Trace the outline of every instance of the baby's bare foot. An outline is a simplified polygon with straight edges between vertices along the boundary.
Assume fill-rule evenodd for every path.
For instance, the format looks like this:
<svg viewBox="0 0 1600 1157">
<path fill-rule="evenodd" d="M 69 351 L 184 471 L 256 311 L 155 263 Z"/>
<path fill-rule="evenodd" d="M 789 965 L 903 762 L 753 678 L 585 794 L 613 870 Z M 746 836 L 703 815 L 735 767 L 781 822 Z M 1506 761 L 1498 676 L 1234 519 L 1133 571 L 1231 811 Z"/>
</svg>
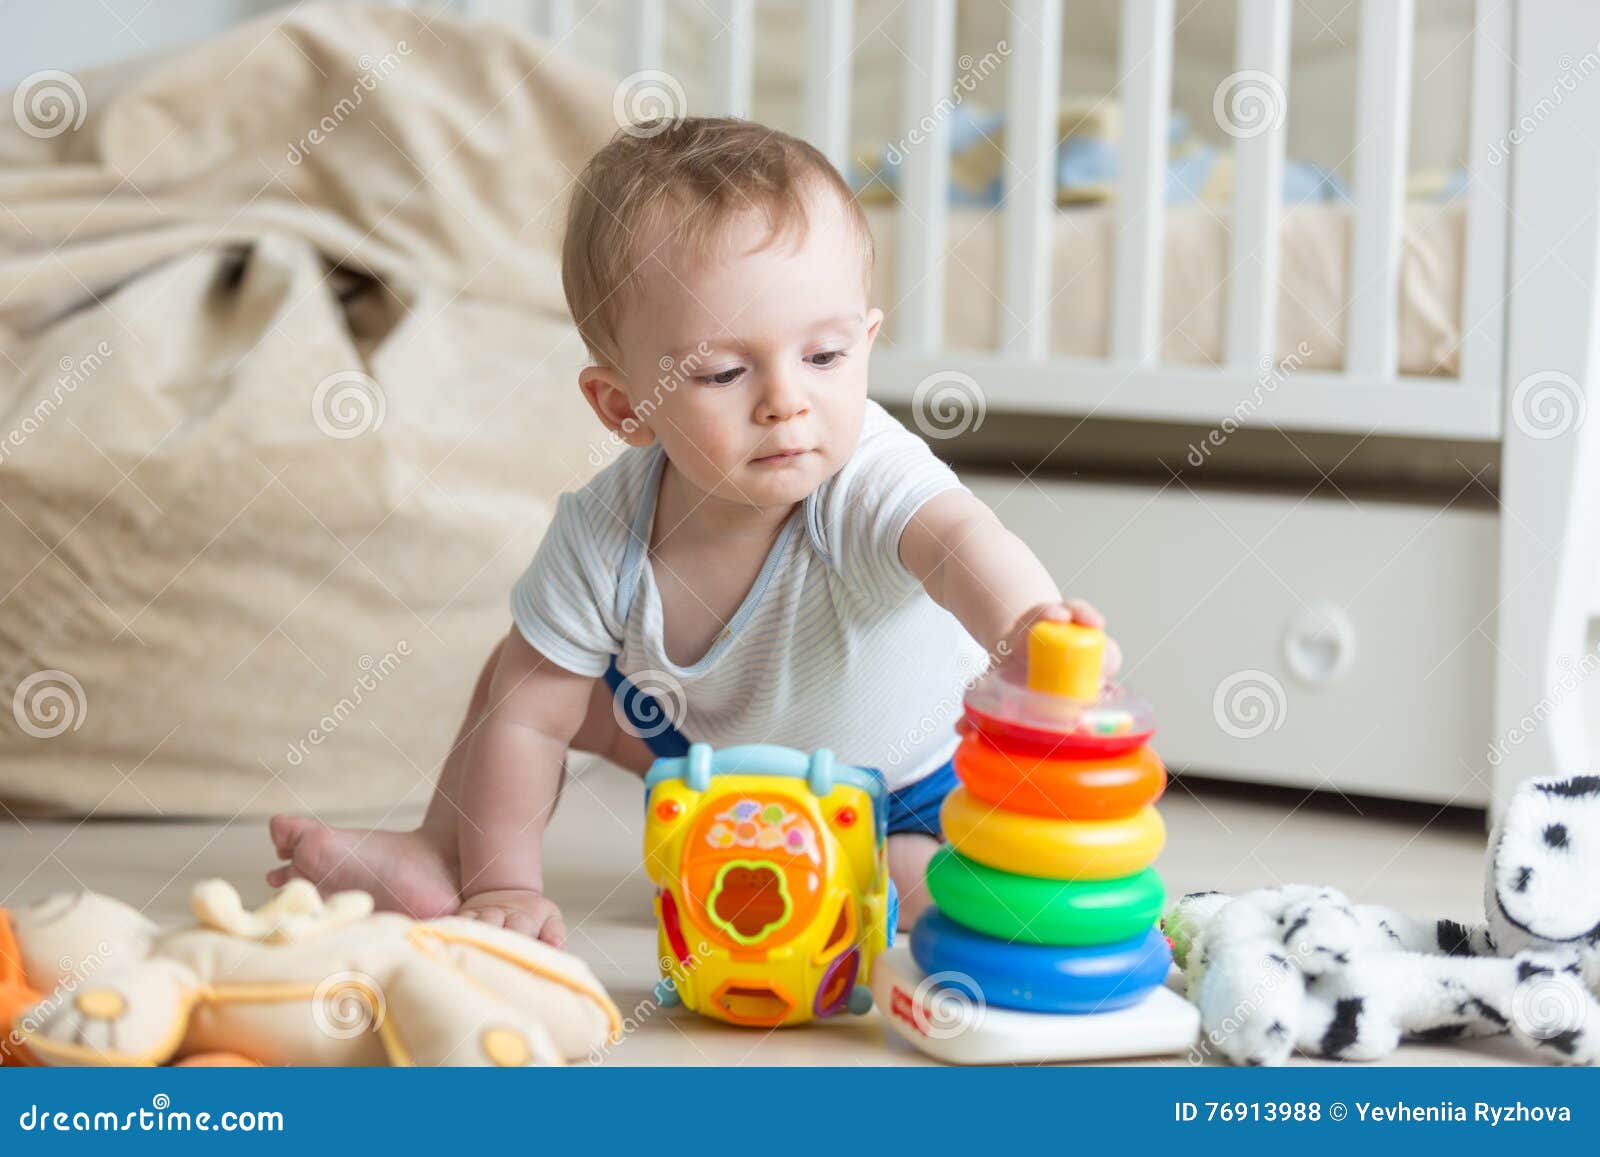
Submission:
<svg viewBox="0 0 1600 1157">
<path fill-rule="evenodd" d="M 334 828 L 306 816 L 278 815 L 271 820 L 269 830 L 279 858 L 289 862 L 267 874 L 267 882 L 277 888 L 295 876 L 312 880 L 324 894 L 345 890 L 359 890 L 371 893 L 379 909 L 403 912 L 423 920 L 455 912 L 459 906 L 457 872 L 452 861 L 432 838 L 420 831 L 404 832 Z"/>
</svg>

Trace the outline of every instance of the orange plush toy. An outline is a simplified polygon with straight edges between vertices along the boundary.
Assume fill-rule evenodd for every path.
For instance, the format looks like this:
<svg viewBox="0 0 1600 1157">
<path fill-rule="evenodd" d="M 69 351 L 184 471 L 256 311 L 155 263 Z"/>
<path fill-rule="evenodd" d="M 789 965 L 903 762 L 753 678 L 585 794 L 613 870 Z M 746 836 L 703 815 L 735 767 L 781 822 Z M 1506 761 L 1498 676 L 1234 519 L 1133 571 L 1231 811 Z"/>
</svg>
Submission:
<svg viewBox="0 0 1600 1157">
<path fill-rule="evenodd" d="M 8 912 L 0 907 L 0 1026 L 6 1026 L 8 1030 L 18 1016 L 42 999 L 45 994 L 30 986 L 26 980 Z M 33 1063 L 14 1032 L 9 1031 L 0 1040 L 0 1066 L 18 1066 Z"/>
</svg>

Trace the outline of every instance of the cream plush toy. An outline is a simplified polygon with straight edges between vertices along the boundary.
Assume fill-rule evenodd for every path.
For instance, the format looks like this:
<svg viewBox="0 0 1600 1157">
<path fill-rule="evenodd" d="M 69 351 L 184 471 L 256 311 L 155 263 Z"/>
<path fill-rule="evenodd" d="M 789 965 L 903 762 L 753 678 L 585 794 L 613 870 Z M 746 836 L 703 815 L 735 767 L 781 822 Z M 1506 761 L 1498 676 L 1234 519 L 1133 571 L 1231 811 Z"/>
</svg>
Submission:
<svg viewBox="0 0 1600 1157">
<path fill-rule="evenodd" d="M 10 966 L 13 993 L 23 984 L 48 995 L 9 1017 L 7 1044 L 35 1064 L 62 1066 L 149 1065 L 220 1052 L 272 1065 L 545 1065 L 588 1056 L 615 1038 L 622 1020 L 601 985 L 579 958 L 516 933 L 458 917 L 419 921 L 393 913 L 375 913 L 366 893 L 342 893 L 323 901 L 308 881 L 291 881 L 261 910 L 246 911 L 233 887 L 215 879 L 194 887 L 190 903 L 198 924 L 165 933 L 128 905 L 95 893 L 57 896 L 29 909 L 0 913 L 0 975 Z"/>
<path fill-rule="evenodd" d="M 1507 1034 L 1531 1055 L 1554 1063 L 1592 1065 L 1600 1055 L 1600 775 L 1531 780 L 1519 789 L 1491 837 L 1485 883 L 1486 923 L 1468 926 L 1449 919 L 1417 920 L 1384 908 L 1354 904 L 1334 889 L 1306 886 L 1266 888 L 1235 897 L 1213 892 L 1185 895 L 1162 921 L 1187 982 L 1187 995 L 1202 1011 L 1202 1049 L 1238 1065 L 1280 1064 L 1295 1050 L 1329 1059 L 1372 1060 L 1391 1052 L 1401 1040 L 1446 1041 L 1463 1037 Z"/>
</svg>

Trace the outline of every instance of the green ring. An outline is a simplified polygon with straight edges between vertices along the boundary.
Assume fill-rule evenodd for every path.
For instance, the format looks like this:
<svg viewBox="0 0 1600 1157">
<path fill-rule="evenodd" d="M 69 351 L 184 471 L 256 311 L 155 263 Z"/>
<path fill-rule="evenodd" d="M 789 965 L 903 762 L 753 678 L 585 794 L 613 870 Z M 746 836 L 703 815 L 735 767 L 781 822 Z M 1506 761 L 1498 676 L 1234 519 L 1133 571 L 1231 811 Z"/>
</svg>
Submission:
<svg viewBox="0 0 1600 1157">
<path fill-rule="evenodd" d="M 1153 867 L 1125 877 L 1104 880 L 1066 881 L 1020 875 L 995 869 L 966 857 L 947 845 L 935 852 L 926 869 L 926 882 L 934 903 L 949 918 L 973 930 L 1008 941 L 1057 946 L 1088 946 L 1129 939 L 1148 929 L 1159 920 L 1165 897 L 1164 885 Z"/>
</svg>

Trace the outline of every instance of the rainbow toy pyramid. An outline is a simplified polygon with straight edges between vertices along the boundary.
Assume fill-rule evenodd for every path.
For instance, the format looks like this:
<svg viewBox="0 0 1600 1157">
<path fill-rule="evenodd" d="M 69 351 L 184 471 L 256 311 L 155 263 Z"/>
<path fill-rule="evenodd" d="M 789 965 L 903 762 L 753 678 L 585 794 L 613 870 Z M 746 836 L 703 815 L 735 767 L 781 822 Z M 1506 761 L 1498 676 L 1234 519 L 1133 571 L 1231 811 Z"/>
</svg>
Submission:
<svg viewBox="0 0 1600 1157">
<path fill-rule="evenodd" d="M 1106 1058 L 1180 1052 L 1194 1045 L 1200 1024 L 1195 1007 L 1163 985 L 1171 964 L 1170 946 L 1158 927 L 1166 892 L 1154 865 L 1166 835 L 1155 805 L 1166 785 L 1166 770 L 1148 744 L 1154 722 L 1149 706 L 1118 688 L 1101 693 L 1104 633 L 1075 624 L 1042 621 L 1030 630 L 1025 673 L 1012 663 L 988 674 L 968 692 L 954 766 L 962 785 L 949 794 L 940 813 L 947 841 L 929 863 L 926 880 L 933 902 L 911 931 L 909 960 L 901 949 L 882 959 L 874 978 L 875 996 L 890 1025 L 915 1046 L 944 1061 L 986 1063 Z"/>
</svg>

